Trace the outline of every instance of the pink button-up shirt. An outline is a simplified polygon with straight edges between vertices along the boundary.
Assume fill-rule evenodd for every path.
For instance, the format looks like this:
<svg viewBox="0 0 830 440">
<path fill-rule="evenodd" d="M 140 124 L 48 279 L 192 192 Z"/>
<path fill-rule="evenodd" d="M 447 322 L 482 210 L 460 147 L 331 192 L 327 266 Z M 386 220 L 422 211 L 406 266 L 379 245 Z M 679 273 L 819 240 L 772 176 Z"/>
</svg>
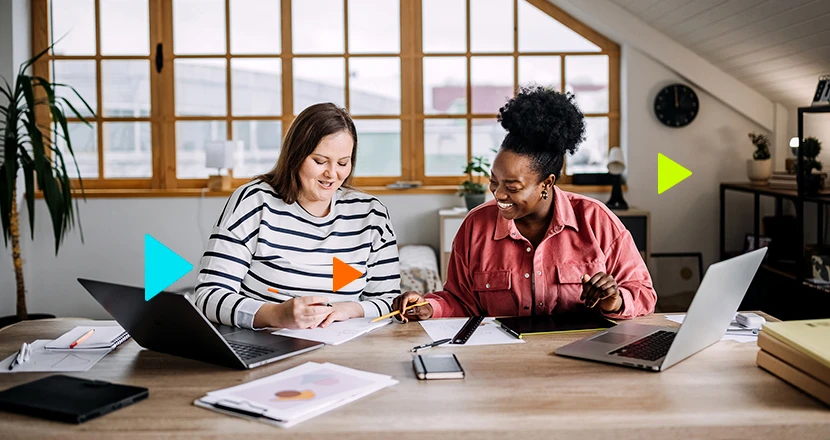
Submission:
<svg viewBox="0 0 830 440">
<path fill-rule="evenodd" d="M 554 213 L 546 235 L 536 249 L 520 233 L 512 220 L 507 220 L 501 216 L 493 200 L 471 211 L 464 220 L 454 240 L 444 290 L 426 295 L 434 310 L 433 317 L 472 316 L 523 316 L 585 310 L 584 304 L 580 299 L 582 291 L 582 276 L 605 272 L 613 276 L 621 292 L 623 307 L 620 313 L 604 314 L 610 318 L 629 318 L 652 313 L 656 302 L 656 296 L 649 273 L 629 232 L 617 217 L 601 202 L 576 194 L 563 191 L 554 186 Z"/>
</svg>

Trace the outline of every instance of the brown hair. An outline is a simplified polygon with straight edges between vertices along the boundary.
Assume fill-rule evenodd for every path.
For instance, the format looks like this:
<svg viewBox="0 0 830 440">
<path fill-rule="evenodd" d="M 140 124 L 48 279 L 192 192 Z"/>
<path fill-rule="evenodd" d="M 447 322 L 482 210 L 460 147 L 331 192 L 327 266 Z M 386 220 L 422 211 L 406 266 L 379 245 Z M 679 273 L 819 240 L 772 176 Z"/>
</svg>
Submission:
<svg viewBox="0 0 830 440">
<path fill-rule="evenodd" d="M 331 103 L 319 103 L 306 108 L 292 122 L 285 136 L 278 160 L 275 166 L 271 171 L 255 178 L 271 185 L 285 203 L 291 204 L 297 201 L 301 190 L 299 173 L 305 159 L 312 154 L 318 145 L 325 136 L 345 131 L 353 137 L 353 148 L 351 156 L 351 171 L 341 187 L 349 188 L 353 177 L 357 156 L 357 135 L 354 123 L 346 110 Z"/>
</svg>

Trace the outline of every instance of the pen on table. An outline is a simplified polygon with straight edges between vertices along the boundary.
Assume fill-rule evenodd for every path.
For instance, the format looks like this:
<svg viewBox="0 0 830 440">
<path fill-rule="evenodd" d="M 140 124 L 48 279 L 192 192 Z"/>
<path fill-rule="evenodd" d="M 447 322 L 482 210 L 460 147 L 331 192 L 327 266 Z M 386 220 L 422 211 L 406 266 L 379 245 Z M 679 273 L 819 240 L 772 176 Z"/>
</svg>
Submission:
<svg viewBox="0 0 830 440">
<path fill-rule="evenodd" d="M 15 356 L 10 364 L 8 368 L 9 371 L 13 370 L 13 368 L 29 360 L 31 352 L 31 345 L 24 342 L 21 347 L 21 348 Z"/>
<path fill-rule="evenodd" d="M 443 339 L 435 341 L 431 343 L 418 346 L 414 347 L 409 351 L 413 352 L 416 352 L 433 347 L 444 344 L 451 341 L 452 339 L 450 338 L 446 338 L 448 339 Z"/>
<path fill-rule="evenodd" d="M 386 314 L 374 319 L 371 321 L 372 323 L 400 314 L 400 310 L 396 310 L 394 311 Z M 412 308 L 420 306 L 424 306 L 428 304 L 427 300 L 422 302 L 406 306 L 405 310 L 413 309 Z"/>
<path fill-rule="evenodd" d="M 269 286 L 268 291 L 270 292 L 282 295 L 291 297 L 292 298 L 298 298 L 303 297 L 300 295 L 283 292 L 279 292 L 278 289 Z M 327 307 L 332 307 L 331 303 L 329 302 L 325 302 L 327 303 L 321 304 Z"/>
<path fill-rule="evenodd" d="M 95 331 L 95 329 L 91 329 L 75 341 L 69 345 L 70 350 L 71 349 L 76 347 L 76 346 L 84 341 L 90 337 Z"/>
</svg>

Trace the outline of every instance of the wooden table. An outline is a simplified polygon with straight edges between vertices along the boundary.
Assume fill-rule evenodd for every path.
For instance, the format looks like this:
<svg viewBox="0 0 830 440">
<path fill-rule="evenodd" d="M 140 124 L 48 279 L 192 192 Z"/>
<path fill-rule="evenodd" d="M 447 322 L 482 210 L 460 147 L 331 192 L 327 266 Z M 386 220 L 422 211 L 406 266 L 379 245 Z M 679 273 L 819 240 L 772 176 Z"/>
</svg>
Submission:
<svg viewBox="0 0 830 440">
<path fill-rule="evenodd" d="M 386 438 L 426 440 L 436 438 L 556 439 L 563 438 L 663 439 L 714 438 L 745 439 L 830 439 L 830 409 L 755 366 L 756 344 L 723 340 L 660 374 L 554 356 L 553 349 L 586 335 L 531 335 L 524 344 L 433 349 L 437 352 L 455 351 L 467 373 L 466 380 L 442 381 L 418 381 L 412 372 L 409 348 L 430 340 L 419 324 L 391 325 L 339 346 L 331 346 L 249 371 L 233 370 L 141 349 L 134 341 L 127 342 L 87 372 L 71 375 L 147 387 L 151 392 L 147 400 L 78 426 L 0 412 L 0 439 L 180 438 L 251 439 L 269 438 L 362 439 Z M 276 373 L 308 361 L 326 362 L 394 376 L 400 383 L 286 430 L 193 407 L 192 402 L 210 390 L 228 387 Z M 86 320 L 43 320 L 19 323 L 0 332 L 0 355 L 5 357 L 15 351 L 23 341 L 56 337 Z M 0 374 L 0 390 L 45 376 L 47 373 Z M 639 319 L 643 323 L 673 324 L 658 315 Z"/>
</svg>

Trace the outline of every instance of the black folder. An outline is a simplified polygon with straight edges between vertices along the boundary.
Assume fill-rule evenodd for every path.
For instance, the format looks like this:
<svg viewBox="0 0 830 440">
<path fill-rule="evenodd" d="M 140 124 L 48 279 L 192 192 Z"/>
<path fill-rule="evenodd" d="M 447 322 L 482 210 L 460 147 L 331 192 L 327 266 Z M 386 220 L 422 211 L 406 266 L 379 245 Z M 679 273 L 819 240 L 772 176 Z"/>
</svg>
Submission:
<svg viewBox="0 0 830 440">
<path fill-rule="evenodd" d="M 83 379 L 62 375 L 54 375 L 8 389 L 0 393 L 0 410 L 1 410 L 70 423 L 82 423 L 147 398 L 148 392 L 147 388 L 109 383 L 104 381 Z"/>
</svg>

